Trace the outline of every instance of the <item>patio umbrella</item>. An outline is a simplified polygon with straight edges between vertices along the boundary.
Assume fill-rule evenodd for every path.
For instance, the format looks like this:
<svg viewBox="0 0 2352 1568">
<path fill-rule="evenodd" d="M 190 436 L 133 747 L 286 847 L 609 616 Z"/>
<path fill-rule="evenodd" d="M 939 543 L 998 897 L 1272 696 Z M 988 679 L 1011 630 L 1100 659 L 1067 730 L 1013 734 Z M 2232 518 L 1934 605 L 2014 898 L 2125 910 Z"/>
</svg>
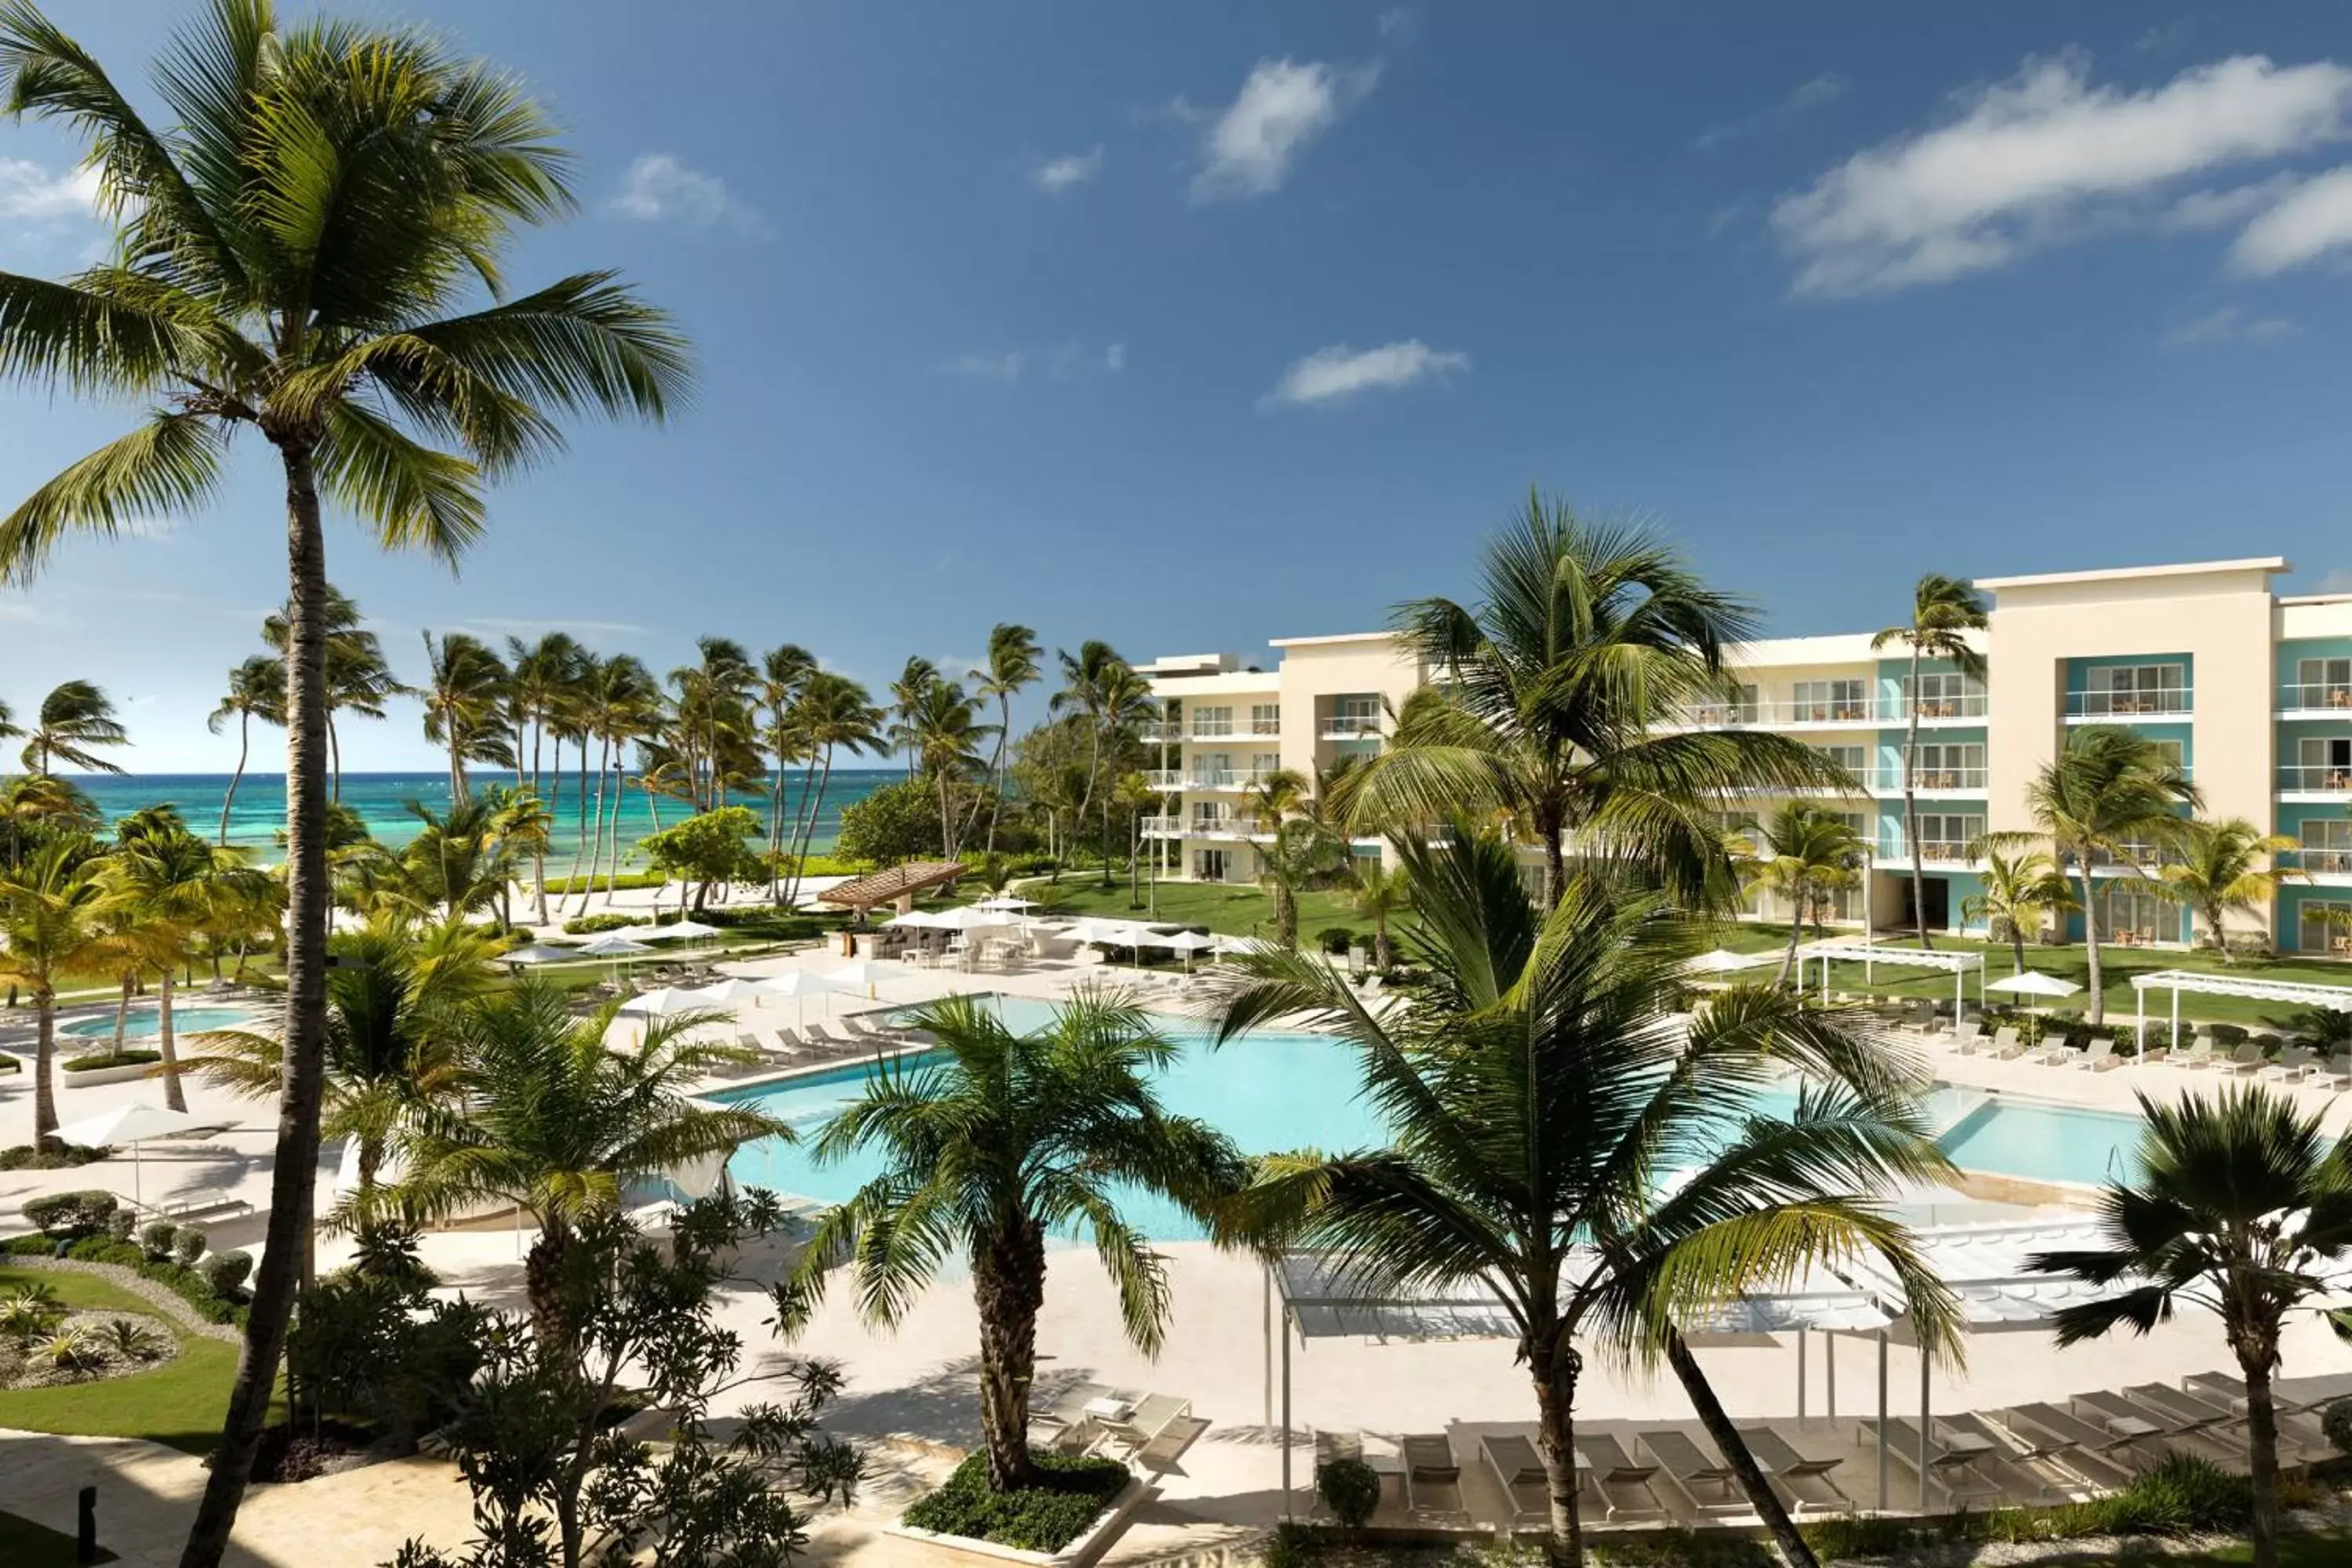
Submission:
<svg viewBox="0 0 2352 1568">
<path fill-rule="evenodd" d="M 580 955 L 604 958 L 616 958 L 640 956 L 652 952 L 649 948 L 615 931 L 600 935 L 584 943 L 578 951 Z"/>
<path fill-rule="evenodd" d="M 573 960 L 581 956 L 580 951 L 544 943 L 533 943 L 511 950 L 498 956 L 491 962 L 515 965 L 532 965 Z"/>
<path fill-rule="evenodd" d="M 854 988 L 827 975 L 806 970 L 791 970 L 759 983 L 758 987 L 769 994 L 792 997 L 796 1002 L 796 1025 L 804 1020 L 805 997 L 812 994 L 829 994 L 848 992 Z"/>
<path fill-rule="evenodd" d="M 686 993 L 706 1005 L 732 1006 L 745 1001 L 752 1002 L 755 1005 L 766 992 L 762 985 L 739 977 L 728 976 L 711 984 Z"/>
<path fill-rule="evenodd" d="M 1039 907 L 1037 901 L 1001 894 L 977 903 L 973 907 L 983 910 L 1018 912 Z"/>
<path fill-rule="evenodd" d="M 1718 947 L 1685 962 L 1682 966 L 1685 973 L 1693 974 L 1723 975 L 1745 970 L 1770 960 L 1765 955 L 1740 953 Z"/>
<path fill-rule="evenodd" d="M 1267 938 L 1245 935 L 1224 935 L 1216 938 L 1214 943 L 1215 951 L 1222 955 L 1277 952 L 1277 945 Z"/>
<path fill-rule="evenodd" d="M 1013 923 L 1004 915 L 972 907 L 957 907 L 940 912 L 934 916 L 931 922 L 936 928 L 960 931 L 1004 927 Z"/>
<path fill-rule="evenodd" d="M 656 928 L 655 935 L 696 942 L 717 937 L 724 933 L 720 929 L 688 919 Z"/>
<path fill-rule="evenodd" d="M 1180 931 L 1168 937 L 1160 940 L 1154 944 L 1167 947 L 1183 955 L 1186 972 L 1190 973 L 1192 956 L 1198 952 L 1216 950 L 1219 939 L 1198 932 L 1188 931 Z"/>
<path fill-rule="evenodd" d="M 139 1145 L 149 1139 L 182 1135 L 217 1123 L 198 1119 L 192 1115 L 145 1103 L 133 1103 L 98 1113 L 57 1130 L 54 1136 L 65 1142 L 82 1147 L 131 1146 L 134 1156 L 134 1204 L 142 1206 Z"/>
<path fill-rule="evenodd" d="M 940 923 L 939 917 L 928 911 L 917 910 L 900 914 L 883 923 L 888 928 L 938 929 Z"/>
<path fill-rule="evenodd" d="M 688 988 L 663 986 L 625 1001 L 620 1010 L 625 1013 L 656 1016 L 690 1011 L 709 1004 L 702 993 Z"/>
<path fill-rule="evenodd" d="M 2082 990 L 2082 986 L 2074 982 L 2032 970 L 2027 970 L 2000 981 L 1985 983 L 1983 989 L 2023 995 L 2032 999 L 2029 1004 L 2030 1016 L 2038 1017 L 2038 999 L 2072 995 Z"/>
<path fill-rule="evenodd" d="M 880 982 L 903 976 L 907 972 L 903 965 L 891 960 L 857 960 L 825 972 L 823 977 L 838 983 L 843 989 L 854 991 L 862 987 L 871 1000 L 876 996 L 876 988 Z"/>
</svg>

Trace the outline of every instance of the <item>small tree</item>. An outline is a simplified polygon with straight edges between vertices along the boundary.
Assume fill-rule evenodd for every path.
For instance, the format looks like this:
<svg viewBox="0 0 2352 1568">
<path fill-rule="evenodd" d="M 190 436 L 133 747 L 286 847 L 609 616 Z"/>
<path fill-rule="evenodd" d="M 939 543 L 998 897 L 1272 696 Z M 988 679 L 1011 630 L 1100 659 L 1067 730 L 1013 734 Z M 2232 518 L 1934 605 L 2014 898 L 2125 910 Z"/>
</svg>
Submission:
<svg viewBox="0 0 2352 1568">
<path fill-rule="evenodd" d="M 731 805 L 698 813 L 676 826 L 652 835 L 640 841 L 653 869 L 665 875 L 676 875 L 693 885 L 692 908 L 698 914 L 705 908 L 709 889 L 714 883 L 759 880 L 764 873 L 764 864 L 751 844 L 761 828 L 757 814 L 750 807 Z"/>
<path fill-rule="evenodd" d="M 525 1319 L 436 1300 L 435 1315 L 466 1314 L 479 1326 L 482 1371 L 437 1393 L 457 1413 L 442 1429 L 474 1496 L 478 1540 L 454 1553 L 409 1541 L 394 1559 L 395 1568 L 518 1568 L 524 1563 L 578 1568 L 597 1539 L 594 1561 L 646 1563 L 667 1568 L 786 1563 L 805 1548 L 810 1511 L 786 1495 L 847 1504 L 861 1474 L 855 1450 L 818 1432 L 817 1416 L 842 1386 L 835 1364 L 808 1358 L 744 1373 L 744 1344 L 715 1318 L 719 1289 L 751 1283 L 730 1266 L 740 1247 L 778 1229 L 785 1215 L 772 1194 L 755 1191 L 746 1196 L 705 1198 L 681 1212 L 668 1238 L 647 1237 L 625 1214 L 604 1213 L 581 1225 L 559 1284 L 576 1335 L 560 1346 L 530 1332 Z M 625 1388 L 667 1416 L 664 1447 L 658 1450 L 608 1420 Z M 711 1406 L 719 1397 L 761 1383 L 784 1385 L 785 1400 L 745 1406 L 723 1439 L 714 1429 Z M 775 1323 L 796 1318 L 799 1308 L 779 1285 Z"/>
<path fill-rule="evenodd" d="M 940 837 L 938 795 L 925 784 L 908 780 L 882 787 L 844 808 L 835 850 L 841 856 L 888 866 L 928 854 Z"/>
</svg>

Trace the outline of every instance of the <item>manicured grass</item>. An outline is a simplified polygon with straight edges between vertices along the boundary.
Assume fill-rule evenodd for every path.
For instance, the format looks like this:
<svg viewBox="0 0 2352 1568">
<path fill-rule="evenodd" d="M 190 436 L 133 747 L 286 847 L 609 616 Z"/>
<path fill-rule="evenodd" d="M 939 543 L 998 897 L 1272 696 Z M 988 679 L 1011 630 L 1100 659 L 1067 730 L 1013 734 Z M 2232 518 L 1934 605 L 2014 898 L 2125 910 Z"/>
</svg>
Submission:
<svg viewBox="0 0 2352 1568">
<path fill-rule="evenodd" d="M 2041 1568 L 2113 1568 L 2118 1564 L 2145 1563 L 2150 1568 L 2237 1568 L 2252 1562 L 2252 1544 L 2238 1543 L 2210 1552 L 2178 1553 L 2166 1550 L 2162 1542 L 2137 1543 L 2120 1554 L 2072 1555 L 2040 1559 Z M 2280 1568 L 2339 1568 L 2352 1561 L 2352 1531 L 2292 1531 L 2281 1535 L 2279 1558 Z"/>
<path fill-rule="evenodd" d="M 1113 919 L 1150 919 L 1159 922 L 1204 927 L 1220 934 L 1273 934 L 1272 897 L 1262 889 L 1244 885 L 1162 881 L 1157 886 L 1156 914 L 1132 905 L 1124 874 L 1109 890 L 1101 887 L 1098 874 L 1066 870 L 1057 887 L 1041 878 L 1024 881 L 1016 890 L 1018 895 L 1049 903 L 1055 914 L 1096 916 Z M 1354 912 L 1344 893 L 1309 890 L 1300 896 L 1299 927 L 1302 943 L 1311 943 L 1318 931 L 1335 925 L 1367 933 L 1370 924 Z M 1152 890 L 1147 882 L 1140 889 L 1146 906 L 1152 902 Z"/>
<path fill-rule="evenodd" d="M 141 1437 L 202 1456 L 216 1443 L 238 1354 L 235 1345 L 187 1333 L 152 1304 L 102 1279 L 69 1272 L 0 1267 L 0 1296 L 31 1284 L 47 1285 L 65 1304 L 79 1310 L 143 1314 L 181 1337 L 181 1353 L 160 1367 L 126 1377 L 40 1388 L 0 1391 L 0 1427 L 60 1434 Z M 0 1552 L 0 1560 L 13 1563 L 16 1559 Z"/>
<path fill-rule="evenodd" d="M 0 1561 L 14 1568 L 74 1568 L 76 1542 L 73 1537 L 7 1512 L 0 1510 Z M 97 1562 L 115 1562 L 115 1556 L 101 1546 Z"/>
</svg>

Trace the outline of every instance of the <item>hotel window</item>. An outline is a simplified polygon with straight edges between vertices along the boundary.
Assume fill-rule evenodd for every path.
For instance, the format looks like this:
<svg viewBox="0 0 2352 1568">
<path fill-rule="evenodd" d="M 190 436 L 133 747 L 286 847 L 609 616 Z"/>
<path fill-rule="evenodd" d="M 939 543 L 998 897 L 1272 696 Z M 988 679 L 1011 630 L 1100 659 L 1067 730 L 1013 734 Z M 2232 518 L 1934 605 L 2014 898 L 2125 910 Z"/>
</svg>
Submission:
<svg viewBox="0 0 2352 1568">
<path fill-rule="evenodd" d="M 2186 666 L 2176 663 L 2096 668 L 2087 671 L 2084 713 L 2091 715 L 2188 712 L 2189 709 Z"/>
<path fill-rule="evenodd" d="M 1923 673 L 1918 679 L 1918 711 L 1922 718 L 1951 718 L 1981 716 L 1984 711 L 1982 685 L 1977 680 L 1958 672 Z M 1903 679 L 1903 686 L 1906 692 L 1912 688 L 1909 676 Z"/>
<path fill-rule="evenodd" d="M 2157 740 L 2150 742 L 2158 755 L 2172 767 L 2185 772 L 2187 768 L 2186 754 L 2186 743 L 2179 740 Z"/>
<path fill-rule="evenodd" d="M 1859 812 L 1835 813 L 1838 819 L 1858 838 L 1866 843 L 1868 839 L 1868 827 L 1866 815 Z"/>
<path fill-rule="evenodd" d="M 1328 731 L 1335 736 L 1366 736 L 1378 734 L 1381 716 L 1380 700 L 1378 695 L 1348 695 L 1332 699 Z"/>
<path fill-rule="evenodd" d="M 1198 708 L 1193 711 L 1192 734 L 1196 738 L 1218 738 L 1231 735 L 1233 731 L 1233 710 L 1230 707 Z"/>
<path fill-rule="evenodd" d="M 1858 781 L 1866 779 L 1868 769 L 1868 747 L 1859 744 L 1815 745 L 1814 750 L 1829 761 L 1843 768 Z"/>
<path fill-rule="evenodd" d="M 1230 807 L 1223 802 L 1193 802 L 1192 807 L 1192 818 L 1194 828 L 1208 828 L 1229 822 L 1231 815 Z"/>
<path fill-rule="evenodd" d="M 2300 904 L 2298 951 L 2352 956 L 2352 903 L 2335 900 L 2305 900 Z"/>
<path fill-rule="evenodd" d="M 1759 710 L 1758 687 L 1751 683 L 1739 683 L 1730 688 L 1727 699 L 1703 701 L 1693 706 L 1694 722 L 1714 725 L 1751 725 L 1757 722 Z"/>
<path fill-rule="evenodd" d="M 1720 811 L 1713 814 L 1713 821 L 1718 832 L 1727 838 L 1737 837 L 1746 841 L 1751 848 L 1756 847 L 1758 822 L 1754 813 L 1742 811 Z"/>
<path fill-rule="evenodd" d="M 2338 873 L 2352 870 L 2352 818 L 2305 819 L 2301 825 L 2299 837 L 2303 849 L 2298 861 L 2301 869 L 2308 873 L 2330 872 Z"/>
<path fill-rule="evenodd" d="M 1251 782 L 1260 780 L 1281 768 L 1279 752 L 1254 752 L 1251 756 L 1250 767 Z"/>
<path fill-rule="evenodd" d="M 1224 786 L 1234 783 L 1231 754 L 1221 753 L 1196 753 L 1192 759 L 1191 781 L 1195 787 L 1211 788 Z"/>
<path fill-rule="evenodd" d="M 1984 816 L 1975 814 L 1945 814 L 1925 813 L 1917 817 L 1920 846 L 1924 858 L 1955 861 L 1966 858 L 1966 847 L 1984 833 Z"/>
<path fill-rule="evenodd" d="M 2097 900 L 2102 908 L 2102 935 L 2108 940 L 2137 940 L 2149 942 L 2178 938 L 2179 908 L 2152 892 L 2122 882 L 2108 886 L 2105 898 Z"/>
<path fill-rule="evenodd" d="M 2309 790 L 2352 788 L 2352 737 L 2306 737 L 2298 741 L 2298 766 L 2286 787 Z"/>
<path fill-rule="evenodd" d="M 1804 680 L 1793 683 L 1795 719 L 1799 721 L 1862 721 L 1868 719 L 1867 683 L 1861 679 Z"/>
<path fill-rule="evenodd" d="M 1251 707 L 1251 734 L 1261 736 L 1274 736 L 1280 734 L 1280 708 L 1278 703 L 1258 703 Z"/>
<path fill-rule="evenodd" d="M 2308 658 L 2298 661 L 2298 689 L 2287 707 L 2352 709 L 2352 658 Z"/>
<path fill-rule="evenodd" d="M 1922 790 L 1982 788 L 1985 784 L 1985 746 L 1980 742 L 1923 744 L 1916 749 L 1916 787 Z"/>
</svg>

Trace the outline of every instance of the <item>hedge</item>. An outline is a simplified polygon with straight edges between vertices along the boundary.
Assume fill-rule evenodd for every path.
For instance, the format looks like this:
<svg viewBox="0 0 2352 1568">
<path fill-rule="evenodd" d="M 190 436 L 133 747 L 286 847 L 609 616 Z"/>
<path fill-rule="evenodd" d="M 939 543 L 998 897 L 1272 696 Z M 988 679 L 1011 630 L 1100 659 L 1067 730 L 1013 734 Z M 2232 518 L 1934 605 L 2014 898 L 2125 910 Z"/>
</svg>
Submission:
<svg viewBox="0 0 2352 1568">
<path fill-rule="evenodd" d="M 56 1194 L 26 1200 L 20 1206 L 25 1219 L 52 1239 L 74 1239 L 103 1228 L 120 1205 L 113 1193 L 99 1190 L 81 1190 Z"/>
<path fill-rule="evenodd" d="M 1127 1467 L 1108 1458 L 1032 1453 L 1044 1485 L 999 1493 L 989 1485 L 987 1455 L 980 1452 L 968 1458 L 939 1489 L 918 1500 L 903 1516 L 904 1524 L 927 1531 L 989 1542 L 1024 1551 L 1056 1552 L 1084 1533 L 1130 1479 Z"/>
<path fill-rule="evenodd" d="M 135 1244 L 118 1243 L 104 1237 L 89 1237 L 68 1247 L 66 1256 L 72 1259 L 122 1268 L 168 1289 L 184 1299 L 207 1321 L 243 1328 L 248 1312 L 245 1304 L 223 1299 L 198 1270 L 176 1264 L 152 1261 Z M 26 1241 L 40 1241 L 38 1237 L 18 1237 L 8 1245 L 12 1252 L 32 1251 L 22 1245 Z M 37 1249 L 45 1253 L 53 1250 L 53 1245 Z"/>
<path fill-rule="evenodd" d="M 102 1052 L 69 1059 L 62 1063 L 62 1071 L 72 1072 L 129 1066 L 155 1064 L 161 1060 L 160 1051 L 139 1049 L 127 1049 L 121 1052 Z"/>
</svg>

